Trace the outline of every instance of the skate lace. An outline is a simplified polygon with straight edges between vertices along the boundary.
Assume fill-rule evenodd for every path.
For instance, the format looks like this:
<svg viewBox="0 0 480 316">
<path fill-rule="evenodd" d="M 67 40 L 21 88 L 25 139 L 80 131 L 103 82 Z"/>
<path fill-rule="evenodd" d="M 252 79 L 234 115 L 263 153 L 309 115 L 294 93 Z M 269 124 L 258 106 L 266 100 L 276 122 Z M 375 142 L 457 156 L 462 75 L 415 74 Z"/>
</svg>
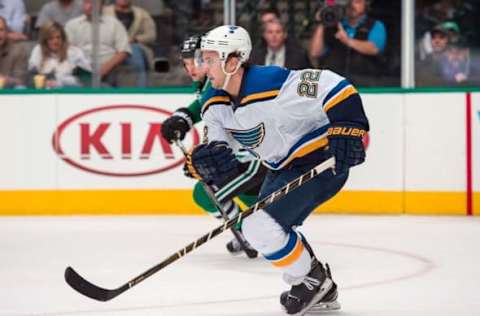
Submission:
<svg viewBox="0 0 480 316">
<path fill-rule="evenodd" d="M 315 287 L 321 286 L 320 285 L 320 281 L 317 279 L 310 277 L 307 276 L 302 282 L 305 285 L 307 289 L 311 291 L 315 289 Z"/>
<path fill-rule="evenodd" d="M 305 277 L 301 284 L 305 284 L 304 285 L 309 291 L 313 291 L 315 288 L 316 287 L 320 286 L 320 281 L 317 279 L 310 277 L 306 276 L 308 277 Z M 289 293 L 288 296 L 288 297 L 299 301 L 302 300 L 298 297 Z"/>
</svg>

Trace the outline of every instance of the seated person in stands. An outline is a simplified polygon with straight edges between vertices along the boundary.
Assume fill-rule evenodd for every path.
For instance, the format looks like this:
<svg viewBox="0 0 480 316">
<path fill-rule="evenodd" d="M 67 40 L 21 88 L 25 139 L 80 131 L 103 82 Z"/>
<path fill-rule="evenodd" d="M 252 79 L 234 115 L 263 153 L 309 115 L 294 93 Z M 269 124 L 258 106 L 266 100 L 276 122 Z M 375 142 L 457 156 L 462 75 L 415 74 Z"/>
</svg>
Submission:
<svg viewBox="0 0 480 316">
<path fill-rule="evenodd" d="M 427 33 L 428 34 L 429 42 L 425 42 L 425 39 L 421 39 L 418 44 L 415 68 L 415 74 L 416 84 L 420 86 L 437 86 L 442 84 L 442 79 L 440 73 L 441 68 L 440 66 L 447 49 L 449 42 L 449 37 L 447 31 L 440 23 Z"/>
<path fill-rule="evenodd" d="M 0 16 L 0 88 L 12 88 L 24 85 L 27 72 L 27 53 L 25 47 L 8 38 L 9 30 L 8 25 L 5 18 Z"/>
<path fill-rule="evenodd" d="M 439 24 L 432 29 L 429 33 L 430 42 L 428 44 L 423 38 L 419 43 L 419 52 L 416 64 L 416 83 L 420 86 L 439 86 L 472 85 L 478 85 L 480 74 L 480 62 L 475 54 L 475 50 L 471 51 L 469 44 L 466 38 L 460 34 L 460 30 L 457 24 L 451 21 L 447 21 Z M 422 61 L 422 53 L 429 52 Z M 429 48 L 427 51 L 425 47 Z"/>
<path fill-rule="evenodd" d="M 263 26 L 268 23 L 276 21 L 280 21 L 280 14 L 278 10 L 274 7 L 270 7 L 272 8 L 268 8 L 261 11 L 259 17 L 260 15 L 260 21 L 262 25 Z"/>
<path fill-rule="evenodd" d="M 264 24 L 263 25 L 263 40 L 260 44 L 255 46 L 252 52 L 250 59 L 252 64 L 265 65 L 274 65 L 291 69 L 300 69 L 311 68 L 310 62 L 307 54 L 299 42 L 296 41 L 287 37 L 287 34 L 285 29 L 279 20 L 273 20 Z"/>
<path fill-rule="evenodd" d="M 263 35 L 263 31 L 267 23 L 279 21 L 280 23 L 280 12 L 275 8 L 277 7 L 274 6 L 261 10 L 258 15 L 259 21 L 258 25 L 254 25 L 255 29 L 251 34 L 252 38 L 251 38 L 254 49 L 260 45 L 265 46 L 265 41 Z"/>
<path fill-rule="evenodd" d="M 39 13 L 37 18 L 35 27 L 39 28 L 47 22 L 52 21 L 56 22 L 63 26 L 65 26 L 68 21 L 81 15 L 82 13 L 82 0 L 54 0 L 48 2 L 43 5 Z"/>
<path fill-rule="evenodd" d="M 156 38 L 156 26 L 154 20 L 147 11 L 140 7 L 131 5 L 131 0 L 115 0 L 113 5 L 106 6 L 103 12 L 106 15 L 114 16 L 123 24 L 127 31 L 132 53 L 127 59 L 126 63 L 133 66 L 138 74 L 138 87 L 145 87 L 147 84 L 146 68 L 152 69 L 153 61 L 153 49 L 148 45 L 154 45 Z"/>
<path fill-rule="evenodd" d="M 0 0 L 0 17 L 3 17 L 9 27 L 9 31 L 8 36 L 10 40 L 15 41 L 21 41 L 29 39 L 24 33 L 26 25 L 29 20 L 26 10 L 24 0 Z"/>
<path fill-rule="evenodd" d="M 135 72 L 127 66 L 122 66 L 131 53 L 128 35 L 126 29 L 119 20 L 111 16 L 101 15 L 98 27 L 99 33 L 98 64 L 100 65 L 99 70 L 100 75 L 103 84 L 115 87 L 128 85 L 126 80 L 130 79 L 131 75 L 137 76 Z M 91 56 L 93 47 L 92 30 L 93 26 L 92 21 L 93 8 L 94 0 L 83 0 L 83 10 L 84 14 L 67 22 L 65 29 L 69 43 L 80 48 L 86 56 Z M 132 78 L 131 82 L 136 82 L 137 78 Z M 101 6 L 103 1 L 99 0 Z"/>
<path fill-rule="evenodd" d="M 446 51 L 442 56 L 440 62 L 440 73 L 442 79 L 446 85 L 457 84 L 467 84 L 470 77 L 471 72 L 470 51 L 464 39 L 459 40 L 450 44 Z"/>
<path fill-rule="evenodd" d="M 419 41 L 417 45 L 417 49 L 418 53 L 417 59 L 421 61 L 425 60 L 429 58 L 431 54 L 437 55 L 441 51 L 445 51 L 448 43 L 454 43 L 458 41 L 460 37 L 460 29 L 457 23 L 450 21 L 446 21 L 436 25 L 430 30 L 424 33 L 423 37 Z"/>
<path fill-rule="evenodd" d="M 91 65 L 90 61 L 84 54 L 82 50 L 75 46 L 69 45 L 66 34 L 62 26 L 56 22 L 47 22 L 40 28 L 39 38 L 39 42 L 34 48 L 32 52 L 28 63 L 28 67 L 31 73 L 36 74 L 42 74 L 46 76 L 46 88 L 70 86 L 79 86 L 81 85 L 78 79 L 74 74 L 76 70 L 81 69 L 91 73 Z"/>
</svg>

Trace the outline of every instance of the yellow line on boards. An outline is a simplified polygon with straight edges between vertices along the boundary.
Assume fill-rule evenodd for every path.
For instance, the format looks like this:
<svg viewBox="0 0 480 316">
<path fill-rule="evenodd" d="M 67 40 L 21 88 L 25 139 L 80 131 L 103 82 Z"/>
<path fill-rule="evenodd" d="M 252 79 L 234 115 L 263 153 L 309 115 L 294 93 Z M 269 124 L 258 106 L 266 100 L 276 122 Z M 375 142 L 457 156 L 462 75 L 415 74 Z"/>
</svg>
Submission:
<svg viewBox="0 0 480 316">
<path fill-rule="evenodd" d="M 186 190 L 61 190 L 57 191 L 39 190 L 7 191 L 0 191 L 0 215 L 144 215 L 155 214 L 182 215 L 205 214 L 192 200 L 192 190 Z M 379 191 L 341 191 L 338 195 L 317 209 L 317 213 L 389 214 L 466 215 L 466 194 L 462 192 L 401 192 Z M 474 215 L 480 215 L 480 192 L 475 192 L 474 197 Z"/>
<path fill-rule="evenodd" d="M 160 214 L 201 214 L 202 212 L 194 203 L 191 190 L 85 190 L 62 190 L 58 191 L 0 191 L 0 215 L 123 215 Z"/>
</svg>

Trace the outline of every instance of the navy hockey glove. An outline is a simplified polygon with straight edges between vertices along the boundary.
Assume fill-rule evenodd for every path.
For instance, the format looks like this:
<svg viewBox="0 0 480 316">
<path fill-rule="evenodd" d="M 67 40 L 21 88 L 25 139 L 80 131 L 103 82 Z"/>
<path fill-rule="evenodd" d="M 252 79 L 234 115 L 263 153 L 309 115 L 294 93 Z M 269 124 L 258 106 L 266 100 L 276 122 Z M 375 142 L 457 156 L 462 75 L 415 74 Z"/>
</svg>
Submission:
<svg viewBox="0 0 480 316">
<path fill-rule="evenodd" d="M 240 163 L 236 158 L 232 150 L 226 142 L 212 141 L 212 142 L 195 147 L 191 154 L 187 157 L 186 162 L 187 176 L 189 172 L 193 177 L 202 179 L 205 182 L 210 185 L 212 184 L 220 187 L 238 174 L 240 169 Z"/>
<path fill-rule="evenodd" d="M 365 129 L 359 125 L 350 123 L 340 124 L 337 123 L 332 125 L 328 130 L 329 150 L 331 154 L 335 156 L 336 162 L 335 168 L 336 172 L 341 173 L 346 172 L 349 168 L 365 162 L 365 151 L 362 138 L 366 133 Z"/>
<path fill-rule="evenodd" d="M 186 134 L 191 128 L 193 124 L 192 116 L 189 110 L 185 108 L 180 108 L 170 117 L 163 122 L 161 130 L 163 136 L 169 143 L 173 143 L 176 139 L 183 140 Z"/>
</svg>

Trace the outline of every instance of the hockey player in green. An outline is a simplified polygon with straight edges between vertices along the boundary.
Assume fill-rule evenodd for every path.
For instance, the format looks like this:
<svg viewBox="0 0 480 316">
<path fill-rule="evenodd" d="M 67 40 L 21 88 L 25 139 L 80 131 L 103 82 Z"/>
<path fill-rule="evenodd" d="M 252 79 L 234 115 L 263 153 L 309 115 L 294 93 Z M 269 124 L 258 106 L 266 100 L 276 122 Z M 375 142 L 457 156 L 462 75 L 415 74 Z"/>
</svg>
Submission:
<svg viewBox="0 0 480 316">
<path fill-rule="evenodd" d="M 171 143 L 178 139 L 183 140 L 187 132 L 192 128 L 194 124 L 201 121 L 201 111 L 202 105 L 200 101 L 206 92 L 210 89 L 211 85 L 205 74 L 205 71 L 201 67 L 197 67 L 197 59 L 200 58 L 200 47 L 201 35 L 194 35 L 185 40 L 182 45 L 181 52 L 181 56 L 185 70 L 192 79 L 196 88 L 196 99 L 187 107 L 177 109 L 172 116 L 163 122 L 162 127 L 162 134 L 165 139 Z M 266 171 L 259 161 L 250 159 L 250 155 L 246 153 L 238 159 L 243 162 L 243 166 L 244 172 L 233 179 L 228 179 L 221 188 L 213 187 L 217 201 L 219 201 L 228 218 L 233 218 L 239 213 L 239 205 L 233 201 L 234 196 L 239 198 L 237 199 L 247 206 L 253 205 L 256 202 L 258 193 Z M 221 214 L 215 205 L 211 200 L 200 182 L 194 186 L 193 198 L 197 205 L 218 219 L 224 220 Z M 242 253 L 242 248 L 238 240 L 235 238 L 226 244 L 227 249 L 233 256 Z M 256 253 L 254 249 L 249 249 L 250 253 Z M 249 243 L 243 240 L 247 247 L 249 247 Z M 240 237 L 243 239 L 243 235 L 239 232 Z"/>
</svg>

